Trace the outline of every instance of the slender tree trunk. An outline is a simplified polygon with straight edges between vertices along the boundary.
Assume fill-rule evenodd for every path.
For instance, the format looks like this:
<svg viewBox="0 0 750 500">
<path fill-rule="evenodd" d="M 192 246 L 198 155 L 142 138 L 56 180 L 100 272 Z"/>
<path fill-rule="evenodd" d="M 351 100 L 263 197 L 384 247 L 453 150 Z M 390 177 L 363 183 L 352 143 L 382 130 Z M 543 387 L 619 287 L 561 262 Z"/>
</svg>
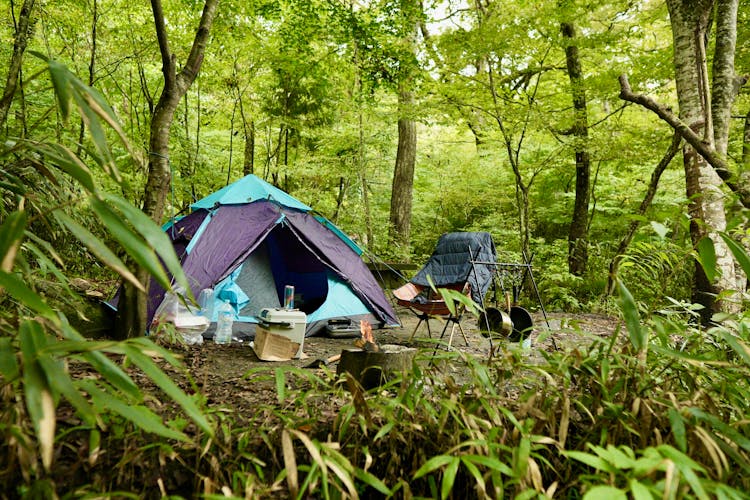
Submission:
<svg viewBox="0 0 750 500">
<path fill-rule="evenodd" d="M 206 0 L 198 29 L 186 63 L 178 74 L 176 56 L 170 51 L 161 0 L 151 0 L 157 36 L 162 59 L 162 70 L 164 78 L 164 86 L 151 120 L 149 148 L 148 176 L 144 196 L 143 211 L 157 223 L 161 223 L 171 179 L 171 170 L 169 160 L 169 143 L 170 131 L 176 109 L 180 101 L 198 75 L 205 52 L 209 34 L 219 0 Z M 130 285 L 125 283 L 118 308 L 117 335 L 122 338 L 143 335 L 147 327 L 146 323 L 147 311 L 146 304 L 147 296 Z M 147 288 L 150 280 L 147 272 L 142 268 L 138 267 L 135 272 L 136 276 Z"/>
<path fill-rule="evenodd" d="M 245 176 L 254 173 L 255 130 L 255 124 L 253 119 L 248 119 L 245 112 L 243 98 L 243 93 L 238 87 L 238 97 L 240 113 L 242 122 L 244 139 L 243 162 L 243 175 Z"/>
<path fill-rule="evenodd" d="M 402 88 L 399 93 L 399 107 L 402 111 L 398 123 L 398 144 L 395 168 L 392 184 L 390 214 L 390 230 L 389 239 L 401 248 L 404 253 L 408 253 L 412 212 L 413 185 L 416 157 L 416 146 L 417 138 L 415 121 L 405 114 L 410 112 L 413 104 L 413 94 L 409 90 Z"/>
<path fill-rule="evenodd" d="M 89 57 L 88 72 L 88 85 L 93 87 L 95 80 L 95 70 L 97 51 L 97 37 L 98 15 L 98 0 L 92 0 L 92 12 L 91 35 L 91 48 Z M 85 130 L 85 124 L 83 119 L 81 119 L 79 127 L 79 138 L 76 150 L 76 156 L 80 157 L 82 153 Z"/>
<path fill-rule="evenodd" d="M 365 224 L 365 246 L 368 248 L 374 248 L 375 243 L 374 238 L 371 210 L 369 198 L 369 191 L 367 175 L 367 168 L 365 156 L 364 126 L 363 121 L 363 114 L 360 108 L 359 115 L 359 143 L 358 160 L 359 166 L 358 170 L 362 189 L 362 195 Z"/>
<path fill-rule="evenodd" d="M 35 3 L 35 0 L 24 0 L 21 9 L 17 25 L 15 27 L 15 33 L 13 50 L 9 64 L 5 87 L 0 102 L 0 130 L 5 126 L 10 108 L 17 89 L 22 66 L 23 58 L 27 45 L 32 34 L 34 22 L 32 17 Z"/>
<path fill-rule="evenodd" d="M 705 323 L 709 322 L 713 313 L 730 309 L 729 305 L 715 299 L 719 293 L 734 290 L 736 284 L 734 262 L 728 248 L 717 232 L 726 230 L 726 223 L 721 179 L 712 166 L 690 145 L 686 144 L 683 149 L 687 196 L 690 201 L 689 214 L 691 219 L 690 232 L 692 241 L 695 246 L 706 236 L 712 239 L 716 252 L 717 267 L 720 275 L 713 283 L 709 280 L 701 266 L 696 265 L 693 301 L 703 305 L 702 318 Z M 713 4 L 713 0 L 667 0 L 674 41 L 674 57 L 676 85 L 681 120 L 689 125 L 697 135 L 702 135 L 705 142 L 713 147 L 713 128 L 711 124 L 710 96 L 705 55 L 705 39 Z"/>
<path fill-rule="evenodd" d="M 643 216 L 651 205 L 657 191 L 659 181 L 661 176 L 679 150 L 683 138 L 676 132 L 668 149 L 652 173 L 646 194 L 639 207 L 636 215 Z M 612 295 L 616 289 L 616 280 L 620 265 L 623 257 L 632 240 L 641 224 L 639 219 L 634 219 L 630 224 L 628 229 L 625 235 L 622 239 L 609 266 L 609 274 L 607 288 L 607 294 Z"/>
<path fill-rule="evenodd" d="M 726 158 L 731 117 L 731 109 L 737 94 L 735 83 L 736 79 L 734 59 L 735 55 L 738 0 L 717 0 L 716 13 L 716 45 L 714 53 L 713 70 L 712 117 L 714 128 L 714 145 L 717 153 Z"/>
<path fill-rule="evenodd" d="M 414 113 L 414 95 L 412 86 L 414 82 L 414 69 L 410 67 L 410 62 L 402 59 L 398 87 L 398 144 L 391 192 L 389 241 L 396 245 L 404 256 L 409 254 L 413 196 L 413 186 L 415 170 L 417 143 L 416 123 L 412 117 Z M 407 35 L 404 41 L 412 52 L 416 53 L 416 37 L 419 28 L 418 15 L 421 11 L 421 4 L 415 0 L 401 0 L 400 5 L 401 14 Z"/>
<path fill-rule="evenodd" d="M 569 231 L 569 245 L 568 258 L 569 272 L 580 277 L 585 273 L 588 259 L 588 213 L 590 198 L 590 162 L 588 149 L 588 123 L 585 87 L 577 43 L 575 26 L 571 23 L 565 22 L 560 26 L 564 38 L 567 42 L 565 49 L 567 70 L 570 82 L 575 116 L 573 130 L 576 167 L 575 197 L 574 208 Z"/>
</svg>

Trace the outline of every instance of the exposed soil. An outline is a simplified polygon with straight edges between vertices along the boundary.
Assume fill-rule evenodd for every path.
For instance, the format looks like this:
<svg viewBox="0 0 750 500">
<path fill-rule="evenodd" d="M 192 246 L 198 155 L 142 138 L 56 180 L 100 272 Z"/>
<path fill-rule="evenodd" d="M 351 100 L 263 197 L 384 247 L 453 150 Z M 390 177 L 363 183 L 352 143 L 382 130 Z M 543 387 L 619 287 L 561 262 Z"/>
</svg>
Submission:
<svg viewBox="0 0 750 500">
<path fill-rule="evenodd" d="M 304 341 L 304 353 L 303 358 L 280 362 L 260 361 L 249 342 L 234 342 L 228 345 L 218 345 L 207 339 L 202 345 L 186 346 L 170 346 L 172 350 L 181 357 L 200 390 L 206 397 L 210 405 L 225 406 L 237 410 L 238 414 L 250 412 L 260 404 L 273 404 L 277 397 L 272 379 L 260 384 L 257 377 L 247 378 L 248 373 L 266 372 L 271 373 L 279 366 L 292 366 L 308 370 L 336 370 L 335 363 L 317 368 L 308 367 L 316 360 L 325 359 L 354 347 L 354 338 L 307 337 Z M 532 359 L 541 359 L 540 350 L 551 351 L 558 349 L 571 349 L 590 342 L 597 337 L 608 337 L 619 327 L 619 319 L 594 314 L 572 315 L 552 313 L 547 315 L 549 326 L 541 314 L 532 314 L 535 329 L 531 335 L 531 347 L 522 351 Z M 421 348 L 428 354 L 435 350 L 435 343 L 429 342 L 425 325 L 421 325 L 414 338 L 409 340 L 418 320 L 412 313 L 405 309 L 398 309 L 403 327 L 376 330 L 374 334 L 377 342 L 382 345 L 391 344 Z M 485 359 L 490 355 L 490 340 L 479 332 L 476 318 L 466 315 L 461 323 L 468 340 L 468 346 L 458 328 L 456 328 L 451 348 Z M 492 341 L 495 349 L 519 349 L 519 344 L 496 339 Z M 435 319 L 431 321 L 432 337 L 438 337 L 442 328 L 442 321 Z M 449 327 L 444 340 L 450 335 Z"/>
</svg>

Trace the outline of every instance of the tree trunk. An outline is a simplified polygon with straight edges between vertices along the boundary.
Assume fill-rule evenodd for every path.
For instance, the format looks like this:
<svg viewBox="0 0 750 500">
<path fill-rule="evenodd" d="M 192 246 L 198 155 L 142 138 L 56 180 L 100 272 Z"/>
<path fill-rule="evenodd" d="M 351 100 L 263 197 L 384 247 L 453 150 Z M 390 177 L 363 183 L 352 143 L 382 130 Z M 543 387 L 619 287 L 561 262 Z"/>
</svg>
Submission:
<svg viewBox="0 0 750 500">
<path fill-rule="evenodd" d="M 720 275 L 713 283 L 709 281 L 701 266 L 696 266 L 694 282 L 693 301 L 705 306 L 701 312 L 703 321 L 708 324 L 713 313 L 728 309 L 728 305 L 716 300 L 716 295 L 734 289 L 736 283 L 734 264 L 730 251 L 717 233 L 726 229 L 723 195 L 721 190 L 722 180 L 712 166 L 690 144 L 683 146 L 683 153 L 686 182 L 686 193 L 689 200 L 690 232 L 692 241 L 695 246 L 705 237 L 712 238 L 716 251 L 717 267 Z M 705 55 L 705 39 L 713 4 L 711 0 L 694 1 L 688 0 L 667 0 L 674 41 L 674 59 L 677 94 L 681 120 L 688 125 L 709 144 L 713 142 L 707 70 Z"/>
<path fill-rule="evenodd" d="M 567 70 L 570 81 L 573 104 L 575 114 L 573 128 L 576 169 L 575 198 L 573 213 L 569 230 L 569 249 L 568 258 L 569 272 L 580 277 L 586 272 L 588 256 L 588 213 L 590 197 L 590 162 L 588 150 L 588 129 L 586 97 L 581 65 L 578 50 L 575 26 L 571 23 L 565 22 L 560 25 L 562 33 L 567 42 L 565 49 Z"/>
<path fill-rule="evenodd" d="M 148 175 L 144 196 L 143 211 L 160 225 L 165 207 L 165 203 L 171 180 L 171 171 L 169 161 L 169 140 L 171 127 L 177 106 L 199 73 L 208 40 L 208 37 L 219 0 L 205 0 L 202 16 L 187 61 L 181 71 L 177 74 L 177 61 L 169 46 L 161 0 L 151 0 L 157 36 L 162 59 L 162 70 L 164 77 L 164 87 L 154 110 L 150 129 Z M 139 293 L 132 285 L 124 284 L 122 298 L 118 308 L 117 336 L 121 338 L 140 336 L 146 332 L 146 295 Z M 136 276 L 148 288 L 149 281 L 148 274 L 140 267 L 136 272 Z"/>
<path fill-rule="evenodd" d="M 714 53 L 713 70 L 713 88 L 711 109 L 713 113 L 714 139 L 714 146 L 719 155 L 726 158 L 731 117 L 731 109 L 737 93 L 735 86 L 736 77 L 734 60 L 736 45 L 736 33 L 738 0 L 718 0 L 716 11 L 716 45 Z"/>
<path fill-rule="evenodd" d="M 35 0 L 24 0 L 15 31 L 14 43 L 4 90 L 0 102 L 0 130 L 4 127 L 18 84 L 19 76 L 21 71 L 24 53 L 31 36 L 34 22 L 32 16 Z"/>
<path fill-rule="evenodd" d="M 416 122 L 407 115 L 412 112 L 413 100 L 413 94 L 409 89 L 401 88 L 399 92 L 399 102 L 400 116 L 398 122 L 398 145 L 391 194 L 390 217 L 390 227 L 389 240 L 398 246 L 404 254 L 408 254 L 412 213 L 413 184 L 415 168 L 417 135 L 416 134 Z"/>
</svg>

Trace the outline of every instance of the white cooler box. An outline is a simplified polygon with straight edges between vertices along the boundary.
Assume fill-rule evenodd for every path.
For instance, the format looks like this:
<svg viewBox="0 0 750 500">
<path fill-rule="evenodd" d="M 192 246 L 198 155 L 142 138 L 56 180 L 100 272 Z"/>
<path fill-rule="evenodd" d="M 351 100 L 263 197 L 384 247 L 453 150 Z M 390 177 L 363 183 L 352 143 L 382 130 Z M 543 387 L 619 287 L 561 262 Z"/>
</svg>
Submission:
<svg viewBox="0 0 750 500">
<path fill-rule="evenodd" d="M 302 354 L 306 328 L 306 314 L 296 309 L 264 308 L 258 316 L 259 323 L 256 329 L 256 339 L 255 344 L 258 346 L 259 337 L 267 337 L 269 333 L 285 337 L 300 345 L 294 358 L 300 358 Z M 256 349 L 256 353 L 263 359 L 262 354 L 264 354 Z"/>
</svg>

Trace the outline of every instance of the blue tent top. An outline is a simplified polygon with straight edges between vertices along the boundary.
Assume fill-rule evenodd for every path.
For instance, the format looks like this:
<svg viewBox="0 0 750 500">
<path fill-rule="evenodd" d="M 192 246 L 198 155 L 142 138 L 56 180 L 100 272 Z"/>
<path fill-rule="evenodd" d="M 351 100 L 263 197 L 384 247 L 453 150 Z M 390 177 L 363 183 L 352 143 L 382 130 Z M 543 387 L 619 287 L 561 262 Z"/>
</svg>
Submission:
<svg viewBox="0 0 750 500">
<path fill-rule="evenodd" d="M 245 204 L 260 200 L 269 200 L 283 206 L 311 213 L 313 209 L 280 189 L 252 174 L 250 174 L 242 178 L 190 205 L 193 211 L 200 209 L 210 210 L 220 205 L 236 205 Z M 315 215 L 316 219 L 331 230 L 359 255 L 363 255 L 363 250 L 346 234 L 329 220 L 322 216 Z M 165 231 L 172 223 L 168 223 L 164 227 Z"/>
<path fill-rule="evenodd" d="M 284 206 L 308 212 L 312 210 L 312 208 L 288 194 L 256 176 L 250 174 L 190 205 L 193 210 L 204 209 L 211 209 L 218 205 L 244 204 L 259 200 L 270 200 Z"/>
</svg>

